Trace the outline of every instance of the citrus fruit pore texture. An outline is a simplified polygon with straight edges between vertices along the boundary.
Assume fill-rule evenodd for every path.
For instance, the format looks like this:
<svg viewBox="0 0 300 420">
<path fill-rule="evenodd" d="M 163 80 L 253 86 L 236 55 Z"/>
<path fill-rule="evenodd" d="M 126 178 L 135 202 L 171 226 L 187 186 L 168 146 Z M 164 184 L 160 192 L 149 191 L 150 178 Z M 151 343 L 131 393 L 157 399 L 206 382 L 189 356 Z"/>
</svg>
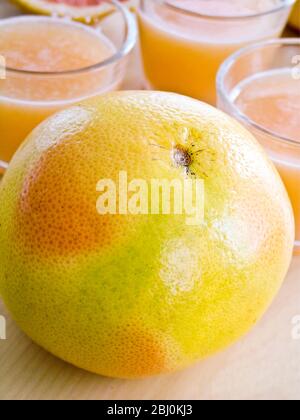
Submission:
<svg viewBox="0 0 300 420">
<path fill-rule="evenodd" d="M 121 92 L 95 98 L 54 115 L 35 129 L 18 151 L 0 185 L 0 294 L 13 317 L 23 331 L 37 343 L 58 357 L 88 371 L 108 376 L 129 378 L 140 377 L 178 370 L 223 349 L 247 332 L 261 317 L 278 291 L 287 272 L 291 258 L 294 238 L 294 221 L 290 203 L 280 177 L 253 136 L 231 118 L 210 106 L 179 95 L 156 92 Z M 190 226 L 186 222 L 186 215 L 146 215 L 98 214 L 96 204 L 99 197 L 96 187 L 100 179 L 118 180 L 119 171 L 126 171 L 129 180 L 136 179 L 205 179 L 205 219 L 201 225 Z"/>
</svg>

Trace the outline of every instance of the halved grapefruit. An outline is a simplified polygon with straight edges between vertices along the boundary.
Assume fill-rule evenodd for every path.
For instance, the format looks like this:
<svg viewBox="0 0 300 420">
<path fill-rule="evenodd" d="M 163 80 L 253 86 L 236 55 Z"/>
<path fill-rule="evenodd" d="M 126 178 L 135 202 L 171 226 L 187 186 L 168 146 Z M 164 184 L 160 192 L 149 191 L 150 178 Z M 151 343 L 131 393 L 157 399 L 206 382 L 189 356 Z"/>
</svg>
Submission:
<svg viewBox="0 0 300 420">
<path fill-rule="evenodd" d="M 297 0 L 297 1 L 294 7 L 291 15 L 289 21 L 289 23 L 293 28 L 298 30 L 299 32 L 300 30 L 300 0 Z"/>
<path fill-rule="evenodd" d="M 84 21 L 94 21 L 108 14 L 113 10 L 114 6 L 110 5 L 108 1 L 100 0 L 13 0 L 25 10 L 39 14 L 51 15 L 65 17 L 69 17 L 75 20 Z M 120 0 L 120 2 L 133 6 L 136 1 L 130 0 Z"/>
</svg>

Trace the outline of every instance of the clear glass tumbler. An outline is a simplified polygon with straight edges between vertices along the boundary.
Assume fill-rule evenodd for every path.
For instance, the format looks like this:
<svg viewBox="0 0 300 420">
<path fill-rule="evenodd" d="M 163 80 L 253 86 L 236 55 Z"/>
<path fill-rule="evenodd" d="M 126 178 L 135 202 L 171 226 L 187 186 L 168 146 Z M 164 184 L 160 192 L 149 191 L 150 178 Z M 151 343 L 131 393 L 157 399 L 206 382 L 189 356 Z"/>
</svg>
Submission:
<svg viewBox="0 0 300 420">
<path fill-rule="evenodd" d="M 223 61 L 234 52 L 247 44 L 280 36 L 284 28 L 295 0 L 242 0 L 142 0 L 138 14 L 141 42 L 141 46 L 146 84 L 149 89 L 171 91 L 191 96 L 212 104 L 216 104 L 215 78 L 218 70 Z"/>
<path fill-rule="evenodd" d="M 109 91 L 116 90 L 120 87 L 126 72 L 127 57 L 134 47 L 137 39 L 137 29 L 134 17 L 127 9 L 116 1 L 107 1 L 115 9 L 113 13 L 102 20 L 96 27 L 92 27 L 60 18 L 33 16 L 20 16 L 0 20 L 0 173 L 5 171 L 12 156 L 29 133 L 45 118 L 59 110 L 74 104 L 80 101 Z M 39 47 L 35 47 L 35 40 L 42 36 L 46 36 L 44 32 L 45 27 L 49 32 L 50 36 L 59 32 L 62 40 L 72 38 L 72 52 L 74 44 L 75 54 L 67 52 L 67 48 L 58 50 L 56 55 L 55 45 L 47 48 L 36 51 Z M 90 54 L 100 55 L 101 47 L 105 58 L 77 68 L 76 63 Z M 48 56 L 52 62 L 50 70 L 41 70 L 37 61 L 47 62 Z M 19 30 L 24 31 L 24 43 L 14 39 Z M 9 45 L 1 46 L 1 33 L 3 38 L 8 39 Z M 34 50 L 35 60 L 25 62 Z M 113 29 L 112 20 L 117 23 L 118 30 Z M 70 69 L 61 66 L 65 65 L 64 60 L 70 65 Z M 29 50 L 29 55 L 24 56 L 24 48 Z M 60 69 L 56 71 L 55 66 L 56 60 Z M 19 63 L 14 66 L 10 66 L 10 62 Z M 40 30 L 42 24 L 43 30 L 43 35 Z"/>
<path fill-rule="evenodd" d="M 285 184 L 293 205 L 296 222 L 296 235 L 295 252 L 300 255 L 300 103 L 300 39 L 279 39 L 249 46 L 234 54 L 222 65 L 217 78 L 218 102 L 219 108 L 236 118 L 247 127 L 264 147 L 276 166 Z"/>
</svg>

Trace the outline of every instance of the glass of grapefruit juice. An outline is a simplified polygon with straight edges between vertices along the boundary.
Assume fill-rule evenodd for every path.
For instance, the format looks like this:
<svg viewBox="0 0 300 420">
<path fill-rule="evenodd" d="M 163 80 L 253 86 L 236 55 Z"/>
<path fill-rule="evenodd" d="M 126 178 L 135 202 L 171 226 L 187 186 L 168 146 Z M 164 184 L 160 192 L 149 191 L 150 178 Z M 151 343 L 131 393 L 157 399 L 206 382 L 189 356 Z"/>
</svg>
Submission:
<svg viewBox="0 0 300 420">
<path fill-rule="evenodd" d="M 14 153 L 29 133 L 42 121 L 50 115 L 61 109 L 74 104 L 84 99 L 120 88 L 125 74 L 127 57 L 136 43 L 136 25 L 133 17 L 123 6 L 117 5 L 116 17 L 119 27 L 118 33 L 113 32 L 105 18 L 97 29 L 82 24 L 59 18 L 30 16 L 17 17 L 0 20 L 0 52 L 1 62 L 5 64 L 0 82 L 0 172 L 5 170 Z"/>
<path fill-rule="evenodd" d="M 300 255 L 300 65 L 300 39 L 282 39 L 256 44 L 245 48 L 231 56 L 222 66 L 219 72 L 217 80 L 218 94 L 218 103 L 219 107 L 239 120 L 250 130 L 265 148 L 279 171 L 285 184 L 293 205 L 296 221 L 296 242 L 295 253 Z"/>
<path fill-rule="evenodd" d="M 192 0 L 142 0 L 138 15 L 144 71 L 147 87 L 154 89 L 172 91 L 194 97 L 212 104 L 216 104 L 215 78 L 220 65 L 231 54 L 246 44 L 261 40 L 280 36 L 289 16 L 294 0 Z"/>
</svg>

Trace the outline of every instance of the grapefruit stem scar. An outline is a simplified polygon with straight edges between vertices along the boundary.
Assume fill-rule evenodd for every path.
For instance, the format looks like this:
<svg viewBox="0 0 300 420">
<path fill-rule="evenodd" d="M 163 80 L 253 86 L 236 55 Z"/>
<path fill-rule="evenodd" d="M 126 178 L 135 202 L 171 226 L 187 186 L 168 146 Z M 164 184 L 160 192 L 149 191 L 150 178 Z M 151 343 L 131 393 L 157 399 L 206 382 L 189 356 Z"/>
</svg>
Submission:
<svg viewBox="0 0 300 420">
<path fill-rule="evenodd" d="M 185 168 L 189 168 L 189 167 L 192 163 L 192 157 L 190 153 L 182 146 L 181 145 L 177 145 L 173 148 L 172 155 L 173 159 L 176 165 L 176 166 L 180 167 L 181 166 Z"/>
</svg>

